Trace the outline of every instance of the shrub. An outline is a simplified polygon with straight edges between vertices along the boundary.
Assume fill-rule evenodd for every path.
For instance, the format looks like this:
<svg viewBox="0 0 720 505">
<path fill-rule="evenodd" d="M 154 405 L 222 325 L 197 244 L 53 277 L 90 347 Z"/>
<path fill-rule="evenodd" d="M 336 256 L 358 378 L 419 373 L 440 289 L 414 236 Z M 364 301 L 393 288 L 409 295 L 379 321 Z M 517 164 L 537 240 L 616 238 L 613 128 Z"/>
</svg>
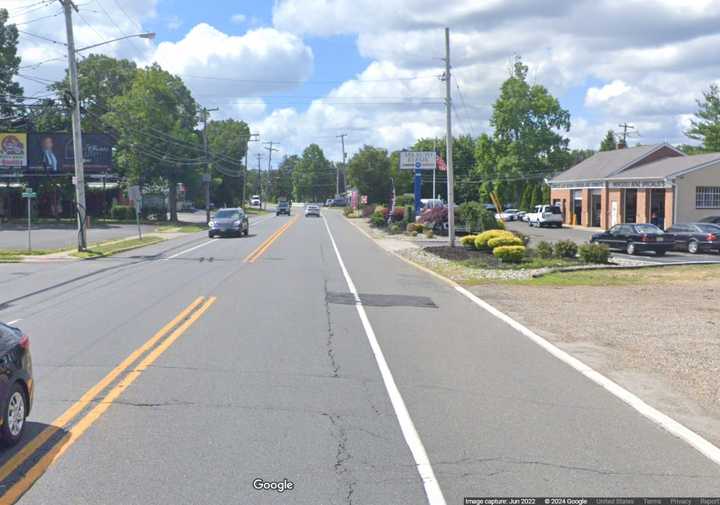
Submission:
<svg viewBox="0 0 720 505">
<path fill-rule="evenodd" d="M 374 212 L 376 208 L 376 204 L 372 204 L 362 207 L 362 214 L 363 218 L 370 218 Z"/>
<path fill-rule="evenodd" d="M 496 238 L 509 238 L 511 239 L 515 237 L 512 233 L 502 230 L 489 230 L 484 232 L 483 232 L 476 236 L 474 244 L 476 249 L 481 250 L 490 250 L 488 244 L 489 240 Z"/>
<path fill-rule="evenodd" d="M 425 229 L 423 232 L 424 236 L 429 239 L 434 237 L 434 233 L 432 229 Z"/>
<path fill-rule="evenodd" d="M 510 263 L 519 263 L 523 258 L 525 254 L 526 250 L 525 246 L 516 245 L 514 246 L 504 246 L 496 247 L 493 251 L 493 255 L 498 258 L 501 262 Z"/>
<path fill-rule="evenodd" d="M 130 220 L 135 219 L 135 212 L 134 207 L 122 205 L 114 205 L 111 209 L 111 218 L 118 220 Z"/>
<path fill-rule="evenodd" d="M 577 254 L 578 250 L 577 244 L 570 240 L 564 240 L 556 243 L 554 247 L 555 256 L 559 258 L 575 258 Z"/>
<path fill-rule="evenodd" d="M 406 227 L 406 231 L 410 233 L 419 233 L 423 232 L 425 228 L 422 224 L 418 223 L 408 223 Z"/>
<path fill-rule="evenodd" d="M 522 240 L 518 238 L 513 236 L 512 238 L 508 237 L 499 237 L 488 240 L 487 245 L 488 248 L 493 250 L 498 247 L 507 246 L 525 246 Z"/>
<path fill-rule="evenodd" d="M 497 229 L 505 229 L 504 224 L 496 219 L 494 213 L 482 207 L 482 211 L 480 214 L 480 221 L 479 226 L 482 231 Z"/>
<path fill-rule="evenodd" d="M 405 209 L 401 207 L 395 207 L 392 212 L 391 215 L 391 221 L 394 222 L 399 222 L 404 220 L 405 216 Z"/>
<path fill-rule="evenodd" d="M 415 212 L 414 205 L 406 205 L 405 207 L 405 211 L 404 220 L 407 222 L 415 222 Z"/>
<path fill-rule="evenodd" d="M 375 227 L 384 227 L 387 223 L 385 216 L 385 214 L 382 209 L 375 211 L 372 215 L 370 219 L 370 224 Z"/>
<path fill-rule="evenodd" d="M 403 195 L 396 196 L 395 203 L 396 206 L 401 207 L 411 205 L 409 206 L 414 206 L 414 194 L 410 193 L 402 194 Z"/>
<path fill-rule="evenodd" d="M 460 240 L 461 245 L 465 247 L 470 247 L 474 249 L 475 247 L 475 243 L 476 235 L 465 235 L 467 236 L 463 236 Z"/>
<path fill-rule="evenodd" d="M 553 257 L 554 253 L 553 245 L 546 241 L 542 241 L 537 244 L 536 251 L 537 255 L 543 259 L 549 259 Z"/>
<path fill-rule="evenodd" d="M 588 263 L 599 263 L 603 264 L 608 263 L 610 252 L 608 246 L 604 244 L 594 244 L 582 244 L 579 248 L 579 255 L 582 261 Z"/>
<path fill-rule="evenodd" d="M 389 234 L 397 234 L 401 233 L 402 230 L 400 225 L 396 223 L 393 223 L 388 226 L 388 230 L 387 230 Z"/>
<path fill-rule="evenodd" d="M 448 219 L 448 209 L 445 207 L 437 207 L 424 210 L 420 216 L 419 222 L 425 224 L 445 223 Z"/>
<path fill-rule="evenodd" d="M 354 213 L 354 209 L 350 206 L 347 206 L 343 208 L 343 213 L 345 217 L 349 217 Z"/>
</svg>

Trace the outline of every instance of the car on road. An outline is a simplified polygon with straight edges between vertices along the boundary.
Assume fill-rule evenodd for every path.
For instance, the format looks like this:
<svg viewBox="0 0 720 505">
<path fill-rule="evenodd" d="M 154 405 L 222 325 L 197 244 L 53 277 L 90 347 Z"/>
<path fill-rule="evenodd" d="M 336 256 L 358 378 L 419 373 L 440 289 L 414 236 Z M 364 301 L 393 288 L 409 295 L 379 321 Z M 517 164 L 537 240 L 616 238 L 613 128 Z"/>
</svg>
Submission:
<svg viewBox="0 0 720 505">
<path fill-rule="evenodd" d="M 32 368 L 32 360 L 30 350 L 30 342 L 28 336 L 18 328 L 0 322 L 0 401 L 2 415 L 0 429 L 0 440 L 5 447 L 15 445 L 22 437 L 25 427 L 25 421 L 31 410 L 34 393 L 34 386 Z"/>
<path fill-rule="evenodd" d="M 316 217 L 320 217 L 320 206 L 317 204 L 309 204 L 305 209 L 305 217 L 315 216 Z"/>
<path fill-rule="evenodd" d="M 675 224 L 666 231 L 674 236 L 674 249 L 686 251 L 692 254 L 714 250 L 720 252 L 720 226 L 709 223 L 690 223 L 686 224 Z"/>
<path fill-rule="evenodd" d="M 291 207 L 288 201 L 281 201 L 277 203 L 276 212 L 276 216 L 280 216 L 281 214 L 285 214 L 289 216 L 291 215 Z"/>
<path fill-rule="evenodd" d="M 701 224 L 702 223 L 708 223 L 720 225 L 720 216 L 710 216 L 700 219 Z"/>
<path fill-rule="evenodd" d="M 331 207 L 333 203 L 333 199 L 327 199 L 324 204 L 325 207 Z"/>
<path fill-rule="evenodd" d="M 615 225 L 605 232 L 593 234 L 591 238 L 591 243 L 598 243 L 605 244 L 610 248 L 624 251 L 631 256 L 641 252 L 651 251 L 661 257 L 674 248 L 674 235 L 665 232 L 657 226 L 650 224 L 623 223 Z"/>
<path fill-rule="evenodd" d="M 534 211 L 526 214 L 526 219 L 530 227 L 534 226 L 541 227 L 545 226 L 558 227 L 562 227 L 563 219 L 562 211 L 559 207 L 551 205 L 536 205 Z"/>
<path fill-rule="evenodd" d="M 259 195 L 253 195 L 250 200 L 251 206 L 258 207 L 259 207 L 262 205 L 262 201 Z"/>
<path fill-rule="evenodd" d="M 344 197 L 335 197 L 332 201 L 331 206 L 334 207 L 343 207 L 347 206 L 348 203 L 346 198 Z"/>
<path fill-rule="evenodd" d="M 510 208 L 505 210 L 501 213 L 496 213 L 495 218 L 502 221 L 514 221 L 519 219 L 517 215 L 521 212 L 517 209 Z"/>
<path fill-rule="evenodd" d="M 214 215 L 209 223 L 208 237 L 213 238 L 216 236 L 239 236 L 243 235 L 247 236 L 249 233 L 249 220 L 242 208 L 225 208 L 217 211 Z"/>
</svg>

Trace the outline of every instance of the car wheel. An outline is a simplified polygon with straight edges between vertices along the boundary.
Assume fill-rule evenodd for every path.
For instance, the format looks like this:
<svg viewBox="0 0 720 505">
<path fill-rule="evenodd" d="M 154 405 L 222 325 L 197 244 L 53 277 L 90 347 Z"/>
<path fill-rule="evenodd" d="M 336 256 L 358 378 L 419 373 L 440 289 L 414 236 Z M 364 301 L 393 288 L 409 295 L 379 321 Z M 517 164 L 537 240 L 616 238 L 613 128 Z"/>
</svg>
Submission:
<svg viewBox="0 0 720 505">
<path fill-rule="evenodd" d="M 244 234 L 246 237 L 249 236 L 249 226 L 245 229 Z"/>
<path fill-rule="evenodd" d="M 656 256 L 665 256 L 666 252 L 665 250 L 657 250 L 656 252 Z"/>
<path fill-rule="evenodd" d="M 24 430 L 27 410 L 27 404 L 24 390 L 19 383 L 14 383 L 10 388 L 8 397 L 3 414 L 3 423 L 0 429 L 0 436 L 4 445 L 9 446 L 15 445 L 21 438 Z"/>
<path fill-rule="evenodd" d="M 212 239 L 213 237 L 214 239 L 214 234 L 211 232 L 209 232 L 208 235 L 208 237 Z"/>
<path fill-rule="evenodd" d="M 690 240 L 688 244 L 688 252 L 692 254 L 697 254 L 699 251 L 699 245 L 697 241 L 695 240 Z"/>
<path fill-rule="evenodd" d="M 628 255 L 635 255 L 636 251 L 634 244 L 632 242 L 628 242 L 626 246 L 626 251 Z"/>
</svg>

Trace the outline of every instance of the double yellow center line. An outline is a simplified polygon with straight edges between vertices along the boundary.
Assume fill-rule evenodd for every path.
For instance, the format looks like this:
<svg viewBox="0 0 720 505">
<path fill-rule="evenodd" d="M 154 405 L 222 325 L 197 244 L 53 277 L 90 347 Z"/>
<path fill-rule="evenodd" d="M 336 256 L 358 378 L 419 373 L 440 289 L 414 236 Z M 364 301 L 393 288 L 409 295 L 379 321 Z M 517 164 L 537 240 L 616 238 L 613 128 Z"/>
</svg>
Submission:
<svg viewBox="0 0 720 505">
<path fill-rule="evenodd" d="M 39 449 L 61 430 L 67 430 L 58 441 L 43 454 L 0 498 L 0 505 L 15 503 L 49 467 L 54 462 L 98 420 L 121 394 L 215 303 L 216 297 L 199 297 L 142 345 L 133 352 L 88 391 L 75 403 L 0 467 L 0 483 L 15 472 Z M 80 414 L 105 390 L 125 372 L 127 372 L 87 414 L 69 428 L 73 420 Z M 143 356 L 145 357 L 133 368 L 129 368 Z"/>
<path fill-rule="evenodd" d="M 282 226 L 263 242 L 243 260 L 245 262 L 250 263 L 254 263 L 276 240 L 299 219 L 299 215 L 295 217 Z"/>
</svg>

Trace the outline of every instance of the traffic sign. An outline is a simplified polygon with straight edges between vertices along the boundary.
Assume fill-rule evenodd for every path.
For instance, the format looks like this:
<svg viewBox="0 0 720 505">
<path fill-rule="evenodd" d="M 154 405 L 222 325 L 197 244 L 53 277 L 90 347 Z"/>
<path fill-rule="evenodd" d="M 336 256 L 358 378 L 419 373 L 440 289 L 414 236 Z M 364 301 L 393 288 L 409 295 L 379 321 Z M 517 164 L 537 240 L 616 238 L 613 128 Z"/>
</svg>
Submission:
<svg viewBox="0 0 720 505">
<path fill-rule="evenodd" d="M 434 170 L 436 166 L 436 153 L 432 151 L 402 151 L 400 154 L 400 170 Z"/>
<path fill-rule="evenodd" d="M 30 191 L 26 192 L 23 192 L 22 195 L 23 198 L 35 198 L 37 197 L 37 193 Z"/>
</svg>

